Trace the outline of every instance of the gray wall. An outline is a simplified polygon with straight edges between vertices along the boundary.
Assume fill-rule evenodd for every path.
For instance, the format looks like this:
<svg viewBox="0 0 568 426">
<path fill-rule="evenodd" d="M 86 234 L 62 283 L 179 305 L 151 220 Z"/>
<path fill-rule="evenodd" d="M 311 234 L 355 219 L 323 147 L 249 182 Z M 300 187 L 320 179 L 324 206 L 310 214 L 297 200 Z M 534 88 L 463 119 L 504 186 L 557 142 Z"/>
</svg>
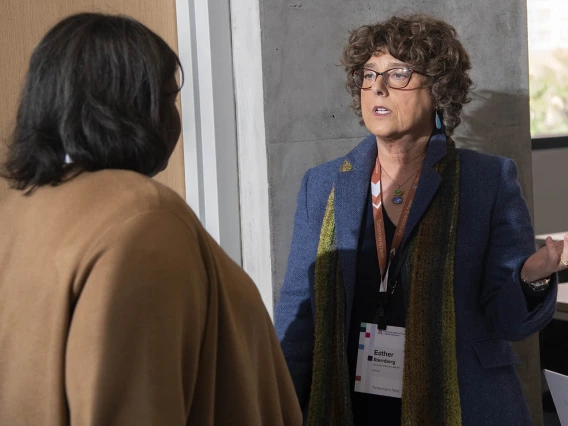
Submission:
<svg viewBox="0 0 568 426">
<path fill-rule="evenodd" d="M 395 2 L 352 0 L 261 0 L 261 23 L 266 125 L 270 194 L 270 215 L 272 231 L 274 295 L 276 301 L 284 277 L 292 233 L 297 191 L 303 175 L 308 168 L 348 153 L 367 133 L 348 106 L 351 100 L 344 88 L 345 75 L 339 63 L 342 48 L 351 29 L 386 18 L 393 14 L 419 11 L 439 16 L 454 25 L 471 57 L 473 66 L 471 75 L 477 87 L 464 113 L 464 122 L 456 131 L 455 140 L 459 145 L 514 158 L 519 166 L 521 182 L 527 199 L 532 207 L 531 159 L 529 122 L 526 0 L 505 0 L 498 2 L 487 0 L 438 0 L 431 2 L 406 0 Z"/>
<path fill-rule="evenodd" d="M 561 149 L 539 150 L 534 150 L 532 155 L 533 167 L 533 174 L 535 230 L 537 234 L 564 232 L 568 232 L 568 183 L 566 180 L 566 171 L 568 163 L 568 148 Z"/>
</svg>

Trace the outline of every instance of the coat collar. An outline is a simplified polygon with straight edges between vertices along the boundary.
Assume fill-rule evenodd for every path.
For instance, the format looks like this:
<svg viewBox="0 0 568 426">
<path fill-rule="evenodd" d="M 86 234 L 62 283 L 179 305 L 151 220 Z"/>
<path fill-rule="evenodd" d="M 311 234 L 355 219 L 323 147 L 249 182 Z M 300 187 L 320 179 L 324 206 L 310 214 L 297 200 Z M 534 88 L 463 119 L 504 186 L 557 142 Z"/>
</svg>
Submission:
<svg viewBox="0 0 568 426">
<path fill-rule="evenodd" d="M 335 180 L 335 221 L 337 245 L 346 293 L 346 321 L 349 328 L 356 275 L 357 252 L 361 230 L 362 219 L 368 194 L 371 176 L 377 154 L 376 136 L 370 135 L 363 140 L 356 148 L 346 155 Z M 430 138 L 415 198 L 412 205 L 401 247 L 401 251 L 408 242 L 410 236 L 431 202 L 441 182 L 441 177 L 433 168 L 446 154 L 446 137 L 442 134 L 435 134 Z"/>
<path fill-rule="evenodd" d="M 408 241 L 410 236 L 431 202 L 441 182 L 441 176 L 435 171 L 434 167 L 446 154 L 446 137 L 442 134 L 435 134 L 430 138 L 418 185 L 417 191 L 410 212 L 401 247 L 402 250 Z"/>
</svg>

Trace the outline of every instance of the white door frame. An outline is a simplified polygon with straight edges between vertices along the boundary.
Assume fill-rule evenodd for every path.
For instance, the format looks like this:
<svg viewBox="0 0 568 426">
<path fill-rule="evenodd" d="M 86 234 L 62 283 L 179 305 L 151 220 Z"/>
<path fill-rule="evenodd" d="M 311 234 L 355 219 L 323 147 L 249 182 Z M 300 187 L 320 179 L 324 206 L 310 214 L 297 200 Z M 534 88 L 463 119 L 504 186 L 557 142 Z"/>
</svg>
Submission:
<svg viewBox="0 0 568 426">
<path fill-rule="evenodd" d="M 256 283 L 271 317 L 273 312 L 272 260 L 267 152 L 265 126 L 260 17 L 259 0 L 231 0 L 231 6 L 233 59 L 236 101 L 241 213 L 241 230 L 243 266 Z"/>
<path fill-rule="evenodd" d="M 241 265 L 257 285 L 268 311 L 272 316 L 273 304 L 271 251 L 266 140 L 265 132 L 260 27 L 259 0 L 176 0 L 179 56 L 185 70 L 185 83 L 181 93 L 182 119 L 187 202 L 196 212 L 206 228 L 234 260 Z"/>
</svg>

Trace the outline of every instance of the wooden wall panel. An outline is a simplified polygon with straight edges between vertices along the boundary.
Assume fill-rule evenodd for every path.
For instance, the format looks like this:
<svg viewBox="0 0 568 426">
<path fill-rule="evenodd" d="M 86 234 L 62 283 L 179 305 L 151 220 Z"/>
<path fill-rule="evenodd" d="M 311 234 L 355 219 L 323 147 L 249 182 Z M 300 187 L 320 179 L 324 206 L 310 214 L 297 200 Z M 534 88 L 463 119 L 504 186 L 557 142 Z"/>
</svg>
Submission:
<svg viewBox="0 0 568 426">
<path fill-rule="evenodd" d="M 81 12 L 97 12 L 129 15 L 139 20 L 161 36 L 177 52 L 177 33 L 175 7 L 175 0 L 164 0 L 160 1 L 150 0 L 0 0 L 0 162 L 5 159 L 7 143 L 13 128 L 18 100 L 23 80 L 33 48 L 49 28 L 61 19 L 71 14 Z M 167 169 L 155 178 L 170 187 L 185 198 L 184 164 L 181 139 Z M 8 186 L 6 181 L 0 179 L 0 198 L 6 193 Z"/>
</svg>

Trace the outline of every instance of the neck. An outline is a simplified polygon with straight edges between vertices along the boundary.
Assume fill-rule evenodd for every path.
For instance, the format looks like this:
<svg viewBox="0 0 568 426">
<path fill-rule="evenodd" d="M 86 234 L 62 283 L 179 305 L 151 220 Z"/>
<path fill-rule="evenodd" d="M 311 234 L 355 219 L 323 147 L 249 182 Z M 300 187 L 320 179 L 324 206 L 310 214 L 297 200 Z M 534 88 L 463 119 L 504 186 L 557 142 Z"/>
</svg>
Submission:
<svg viewBox="0 0 568 426">
<path fill-rule="evenodd" d="M 394 139 L 386 139 L 377 137 L 378 154 L 380 159 L 381 166 L 387 168 L 387 170 L 395 170 L 400 171 L 406 169 L 420 167 L 425 157 L 428 143 L 430 136 L 424 136 L 417 139 L 406 138 Z"/>
</svg>

